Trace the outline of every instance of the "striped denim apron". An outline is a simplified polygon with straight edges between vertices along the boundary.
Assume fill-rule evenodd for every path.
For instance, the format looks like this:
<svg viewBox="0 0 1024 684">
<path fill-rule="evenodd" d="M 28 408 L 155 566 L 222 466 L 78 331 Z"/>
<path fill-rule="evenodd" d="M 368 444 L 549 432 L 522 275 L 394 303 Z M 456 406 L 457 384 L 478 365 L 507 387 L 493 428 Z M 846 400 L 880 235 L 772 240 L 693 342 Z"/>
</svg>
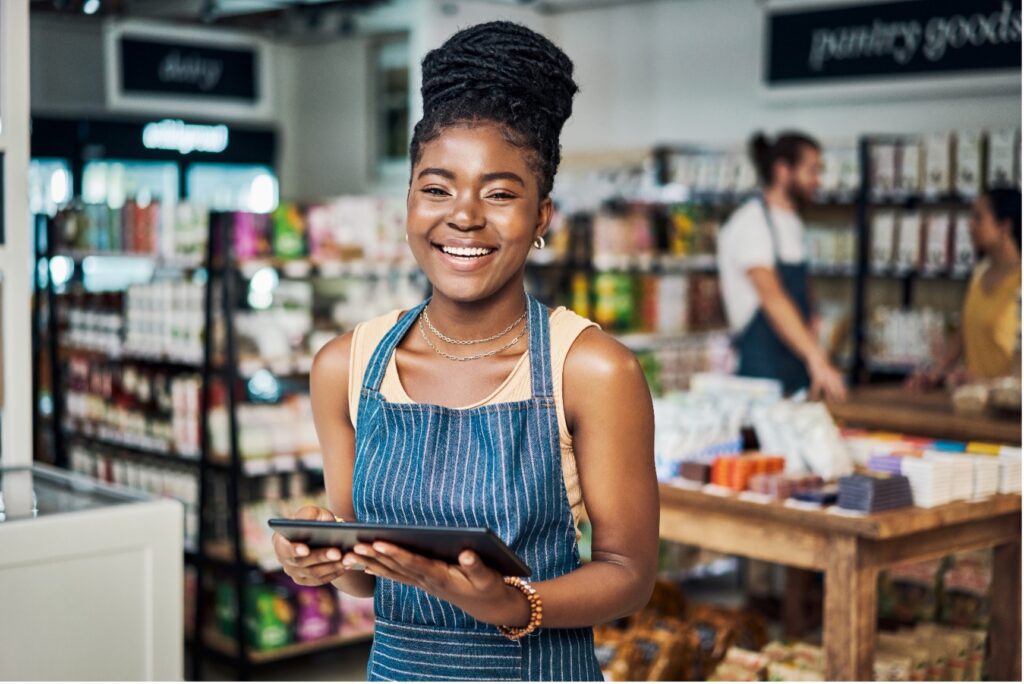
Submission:
<svg viewBox="0 0 1024 684">
<path fill-rule="evenodd" d="M 573 518 L 569 507 L 561 469 L 558 423 L 553 393 L 547 308 L 529 296 L 529 345 L 532 393 L 531 399 L 458 410 L 435 405 L 390 403 L 379 392 L 389 359 L 427 302 L 422 303 L 404 315 L 377 345 L 364 376 L 358 412 L 353 488 L 353 508 L 360 522 L 452 526 L 481 526 L 490 528 L 532 568 L 534 583 L 568 574 L 580 565 Z M 368 668 L 369 680 L 601 680 L 591 629 L 541 629 L 515 643 L 501 635 L 494 626 L 477 621 L 462 610 L 419 589 L 377 577 L 375 596 L 376 630 Z"/>
</svg>

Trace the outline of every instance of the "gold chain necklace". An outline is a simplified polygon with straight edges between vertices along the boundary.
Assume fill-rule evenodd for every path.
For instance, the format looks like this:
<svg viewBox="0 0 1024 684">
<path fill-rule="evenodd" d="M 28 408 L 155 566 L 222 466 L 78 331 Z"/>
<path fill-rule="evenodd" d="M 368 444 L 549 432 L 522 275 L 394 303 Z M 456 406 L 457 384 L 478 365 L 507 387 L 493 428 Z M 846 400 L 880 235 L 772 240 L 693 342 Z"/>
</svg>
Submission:
<svg viewBox="0 0 1024 684">
<path fill-rule="evenodd" d="M 522 331 L 518 334 L 509 342 L 497 349 L 482 353 L 466 356 L 458 356 L 452 355 L 438 348 L 430 339 L 423 324 L 424 320 L 424 315 L 419 316 L 419 329 L 422 336 L 425 341 L 432 350 L 439 355 L 449 360 L 459 362 L 472 361 L 493 356 L 502 352 L 516 345 L 528 329 L 528 323 L 524 325 Z M 425 316 L 425 308 L 423 313 Z"/>
<path fill-rule="evenodd" d="M 489 337 L 472 340 L 462 340 L 451 338 L 440 332 L 432 323 L 425 307 L 422 312 L 422 317 L 428 327 L 433 334 L 445 342 L 454 345 L 474 345 L 493 341 L 505 336 L 525 318 L 527 312 L 524 310 L 523 314 L 502 331 Z"/>
</svg>

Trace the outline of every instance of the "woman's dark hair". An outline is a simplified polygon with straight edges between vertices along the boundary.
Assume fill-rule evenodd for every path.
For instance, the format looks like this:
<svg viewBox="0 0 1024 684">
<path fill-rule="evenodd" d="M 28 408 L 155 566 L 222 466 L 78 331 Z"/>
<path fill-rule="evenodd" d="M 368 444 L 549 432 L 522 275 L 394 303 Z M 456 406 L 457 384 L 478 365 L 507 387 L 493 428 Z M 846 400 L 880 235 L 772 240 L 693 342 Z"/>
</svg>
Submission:
<svg viewBox="0 0 1024 684">
<path fill-rule="evenodd" d="M 1019 250 L 1021 249 L 1022 211 L 1022 195 L 1020 189 L 1009 187 L 994 187 L 988 189 L 985 193 L 994 216 L 997 222 L 1010 221 L 1011 237 Z"/>
<path fill-rule="evenodd" d="M 422 95 L 424 115 L 414 128 L 410 149 L 413 168 L 418 163 L 422 145 L 436 138 L 448 127 L 486 122 L 498 124 L 509 143 L 531 151 L 531 166 L 538 178 L 541 198 L 549 195 L 560 160 L 560 133 L 572 110 L 572 100 L 578 89 L 573 77 L 573 63 L 561 50 L 545 37 L 523 26 L 505 21 L 479 24 L 459 31 L 438 48 L 429 52 L 422 61 Z"/>
<path fill-rule="evenodd" d="M 758 132 L 752 136 L 748 144 L 750 157 L 756 169 L 759 179 L 763 186 L 770 186 L 773 181 L 773 170 L 775 162 L 782 160 L 791 167 L 797 165 L 806 147 L 820 151 L 821 147 L 816 139 L 806 134 L 795 131 L 781 132 L 772 142 L 763 132 Z"/>
</svg>

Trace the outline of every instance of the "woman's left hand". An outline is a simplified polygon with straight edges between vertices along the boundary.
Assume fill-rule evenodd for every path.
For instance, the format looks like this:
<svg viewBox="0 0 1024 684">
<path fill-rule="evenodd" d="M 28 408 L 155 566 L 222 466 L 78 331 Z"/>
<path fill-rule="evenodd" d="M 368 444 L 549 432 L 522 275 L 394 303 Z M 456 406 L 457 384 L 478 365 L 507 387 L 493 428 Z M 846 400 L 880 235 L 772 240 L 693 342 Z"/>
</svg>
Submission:
<svg viewBox="0 0 1024 684">
<path fill-rule="evenodd" d="M 375 542 L 371 544 L 358 544 L 343 559 L 344 565 L 363 564 L 367 573 L 419 588 L 458 607 L 476 619 L 489 624 L 512 626 L 526 626 L 530 616 L 529 603 L 522 593 L 506 584 L 502 575 L 484 565 L 476 554 L 468 550 L 460 553 L 458 566 L 418 555 L 387 542 Z"/>
</svg>

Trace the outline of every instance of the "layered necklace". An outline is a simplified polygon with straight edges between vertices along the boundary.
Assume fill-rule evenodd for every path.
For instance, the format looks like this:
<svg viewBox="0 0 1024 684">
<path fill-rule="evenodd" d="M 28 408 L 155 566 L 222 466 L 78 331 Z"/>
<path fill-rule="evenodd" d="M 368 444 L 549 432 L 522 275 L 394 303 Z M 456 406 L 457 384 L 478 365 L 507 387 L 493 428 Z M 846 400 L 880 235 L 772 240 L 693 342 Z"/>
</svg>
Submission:
<svg viewBox="0 0 1024 684">
<path fill-rule="evenodd" d="M 526 310 L 514 321 L 502 331 L 488 337 L 477 339 L 458 339 L 449 337 L 436 328 L 430 320 L 426 307 L 424 307 L 418 321 L 420 333 L 427 344 L 435 353 L 451 361 L 463 362 L 476 360 L 493 356 L 509 349 L 517 344 L 528 331 L 528 322 L 523 323 L 523 327 L 509 342 L 498 348 L 490 351 L 464 356 L 459 356 L 450 354 L 436 346 L 427 333 L 428 328 L 433 335 L 449 344 L 465 346 L 482 344 L 495 341 L 507 335 L 525 319 L 527 314 Z"/>
</svg>

